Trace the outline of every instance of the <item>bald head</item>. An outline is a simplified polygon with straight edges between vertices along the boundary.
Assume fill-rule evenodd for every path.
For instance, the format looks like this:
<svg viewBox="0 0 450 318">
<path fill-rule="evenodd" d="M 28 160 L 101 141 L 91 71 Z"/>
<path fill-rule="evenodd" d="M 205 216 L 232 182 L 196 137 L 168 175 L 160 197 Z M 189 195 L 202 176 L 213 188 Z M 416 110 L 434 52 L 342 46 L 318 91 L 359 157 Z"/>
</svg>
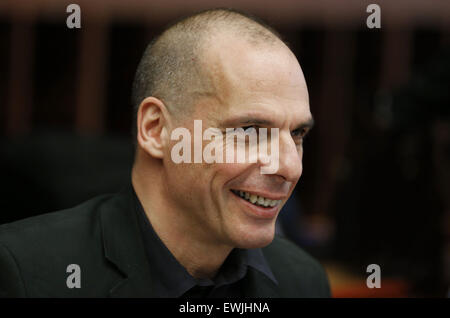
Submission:
<svg viewBox="0 0 450 318">
<path fill-rule="evenodd" d="M 133 186 L 147 211 L 150 221 L 164 242 L 171 243 L 174 253 L 186 258 L 189 266 L 191 256 L 195 254 L 194 265 L 200 264 L 197 255 L 204 254 L 204 262 L 200 274 L 212 277 L 232 248 L 256 248 L 269 244 L 274 238 L 276 216 L 302 174 L 303 139 L 312 124 L 307 88 L 303 73 L 295 56 L 273 31 L 264 25 L 241 14 L 225 10 L 214 10 L 198 14 L 181 21 L 165 31 L 146 51 L 139 67 L 135 83 L 135 104 L 138 108 L 136 154 L 132 172 Z M 246 132 L 248 127 L 257 128 L 258 146 L 250 141 L 245 144 L 245 162 L 235 161 L 241 148 L 236 144 L 234 131 Z M 236 195 L 240 190 L 277 201 L 278 205 L 267 213 Z M 262 172 L 263 168 L 275 169 L 268 174 Z M 270 148 L 270 156 L 260 152 Z M 197 251 L 192 253 L 193 245 Z"/>
<path fill-rule="evenodd" d="M 285 46 L 276 31 L 254 18 L 232 10 L 222 9 L 214 9 L 195 14 L 176 23 L 167 29 L 148 46 L 145 51 L 138 67 L 133 85 L 132 99 L 136 114 L 140 104 L 146 97 L 153 96 L 163 101 L 168 109 L 174 116 L 186 114 L 196 99 L 203 96 L 214 96 L 216 87 L 211 81 L 211 65 L 208 50 L 214 46 L 216 42 L 235 38 L 245 42 L 254 47 L 269 46 Z M 136 121 L 136 116 L 134 116 L 134 124 Z M 137 130 L 134 125 L 133 131 Z"/>
</svg>

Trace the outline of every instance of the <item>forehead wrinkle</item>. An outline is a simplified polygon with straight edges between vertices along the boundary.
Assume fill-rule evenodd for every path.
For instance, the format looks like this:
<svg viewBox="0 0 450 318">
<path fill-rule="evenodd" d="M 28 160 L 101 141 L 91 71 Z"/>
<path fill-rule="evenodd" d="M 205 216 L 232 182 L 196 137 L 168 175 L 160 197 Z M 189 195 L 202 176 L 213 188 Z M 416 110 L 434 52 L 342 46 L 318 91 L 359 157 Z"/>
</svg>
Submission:
<svg viewBox="0 0 450 318">
<path fill-rule="evenodd" d="M 220 37 L 212 37 L 204 43 L 202 54 L 202 66 L 205 79 L 214 93 L 207 100 L 215 105 L 213 108 L 211 104 L 202 102 L 203 113 L 198 113 L 209 120 L 212 125 L 224 122 L 224 116 L 229 116 L 231 111 L 240 110 L 251 105 L 255 106 L 255 111 L 263 110 L 266 103 L 273 111 L 274 105 L 279 104 L 298 102 L 305 105 L 309 114 L 309 98 L 306 85 L 301 68 L 292 52 L 274 44 L 257 47 L 242 39 L 222 34 Z M 277 85 L 284 92 L 279 95 L 271 93 Z M 269 73 L 274 69 L 277 75 L 272 78 Z M 268 71 L 264 65 L 272 65 Z M 240 56 L 238 52 L 243 52 Z"/>
</svg>

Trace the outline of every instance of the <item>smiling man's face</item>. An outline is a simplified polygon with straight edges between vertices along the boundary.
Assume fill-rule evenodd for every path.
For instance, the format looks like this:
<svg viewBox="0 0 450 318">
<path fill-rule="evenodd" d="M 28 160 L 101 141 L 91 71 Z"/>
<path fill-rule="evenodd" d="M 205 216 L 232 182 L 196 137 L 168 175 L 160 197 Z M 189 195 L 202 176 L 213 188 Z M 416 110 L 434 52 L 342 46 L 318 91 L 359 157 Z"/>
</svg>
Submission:
<svg viewBox="0 0 450 318">
<path fill-rule="evenodd" d="M 222 129 L 253 126 L 257 128 L 279 128 L 279 168 L 275 174 L 261 174 L 262 163 L 187 163 L 177 164 L 172 161 L 170 155 L 171 149 L 178 141 L 170 141 L 164 155 L 164 166 L 170 199 L 183 214 L 184 218 L 173 222 L 185 222 L 189 220 L 189 234 L 212 243 L 243 248 L 253 248 L 265 246 L 273 240 L 275 229 L 275 222 L 280 210 L 292 192 L 302 173 L 303 137 L 312 124 L 307 88 L 302 71 L 294 55 L 281 42 L 277 45 L 256 47 L 245 41 L 224 38 L 206 52 L 207 63 L 205 67 L 209 70 L 211 83 L 217 96 L 200 98 L 194 107 L 192 114 L 188 117 L 173 121 L 170 130 L 179 127 L 188 128 L 194 137 L 194 120 L 202 120 L 203 131 L 210 127 Z M 204 148 L 210 141 L 203 141 Z M 224 147 L 228 142 L 224 135 Z M 257 195 L 258 202 L 252 203 Z"/>
</svg>

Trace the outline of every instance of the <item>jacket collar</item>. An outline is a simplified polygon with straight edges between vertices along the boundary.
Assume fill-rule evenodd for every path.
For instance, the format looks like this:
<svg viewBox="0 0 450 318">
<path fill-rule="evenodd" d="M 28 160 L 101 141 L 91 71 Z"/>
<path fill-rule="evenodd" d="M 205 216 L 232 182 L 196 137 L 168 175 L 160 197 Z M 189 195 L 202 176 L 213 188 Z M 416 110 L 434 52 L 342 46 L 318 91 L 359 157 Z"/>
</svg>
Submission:
<svg viewBox="0 0 450 318">
<path fill-rule="evenodd" d="M 122 278 L 115 282 L 109 292 L 111 297 L 157 297 L 152 293 L 150 276 L 144 248 L 137 221 L 132 199 L 131 184 L 129 184 L 117 195 L 113 197 L 109 203 L 102 206 L 100 213 L 105 257 L 116 266 L 122 275 Z"/>
</svg>

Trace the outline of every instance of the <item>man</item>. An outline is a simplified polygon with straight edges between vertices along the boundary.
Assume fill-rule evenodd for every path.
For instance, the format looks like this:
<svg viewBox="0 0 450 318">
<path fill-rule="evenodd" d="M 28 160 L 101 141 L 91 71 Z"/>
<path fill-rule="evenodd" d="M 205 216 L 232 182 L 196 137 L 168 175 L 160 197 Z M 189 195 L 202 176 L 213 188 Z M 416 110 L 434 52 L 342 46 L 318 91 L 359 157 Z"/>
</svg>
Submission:
<svg viewBox="0 0 450 318">
<path fill-rule="evenodd" d="M 215 9 L 203 12 L 182 20 L 168 29 L 149 45 L 139 65 L 133 87 L 133 100 L 135 107 L 136 156 L 129 187 L 117 195 L 97 197 L 74 208 L 21 221 L 0 227 L 0 292 L 2 296 L 61 297 L 280 297 L 329 297 L 328 282 L 323 268 L 306 253 L 286 240 L 274 236 L 276 218 L 282 206 L 291 194 L 302 172 L 302 141 L 312 124 L 306 84 L 299 64 L 293 54 L 273 30 L 251 18 L 230 10 Z M 278 150 L 276 171 L 263 174 L 261 169 L 270 164 L 264 156 L 238 163 L 234 161 L 212 161 L 194 154 L 194 162 L 173 160 L 178 155 L 185 156 L 208 144 L 205 140 L 176 152 L 178 139 L 172 137 L 179 128 L 197 138 L 199 121 L 203 128 L 213 128 L 220 132 L 242 128 L 270 129 L 270 147 L 271 154 Z M 228 152 L 231 144 L 234 150 L 234 139 L 216 133 L 216 154 L 224 148 Z"/>
</svg>

